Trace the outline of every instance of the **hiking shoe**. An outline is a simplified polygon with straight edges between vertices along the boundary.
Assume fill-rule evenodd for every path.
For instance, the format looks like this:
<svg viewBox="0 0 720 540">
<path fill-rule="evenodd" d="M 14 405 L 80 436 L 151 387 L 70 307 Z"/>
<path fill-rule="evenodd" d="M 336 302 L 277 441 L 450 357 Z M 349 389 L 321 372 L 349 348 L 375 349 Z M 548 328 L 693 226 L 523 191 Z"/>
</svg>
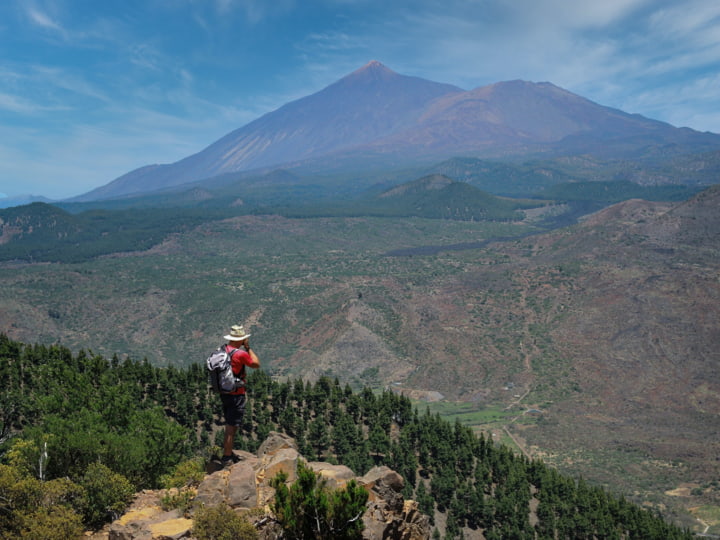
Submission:
<svg viewBox="0 0 720 540">
<path fill-rule="evenodd" d="M 232 455 L 228 456 L 223 456 L 221 459 L 221 464 L 225 467 L 229 465 L 232 465 L 239 462 L 241 460 L 238 456 L 233 453 Z"/>
</svg>

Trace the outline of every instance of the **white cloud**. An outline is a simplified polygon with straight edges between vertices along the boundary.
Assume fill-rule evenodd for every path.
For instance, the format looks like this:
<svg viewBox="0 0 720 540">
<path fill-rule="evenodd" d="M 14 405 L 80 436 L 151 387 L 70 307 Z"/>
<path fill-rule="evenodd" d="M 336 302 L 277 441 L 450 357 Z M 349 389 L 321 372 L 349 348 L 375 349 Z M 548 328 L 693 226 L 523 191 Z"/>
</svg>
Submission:
<svg viewBox="0 0 720 540">
<path fill-rule="evenodd" d="M 164 114 L 151 108 L 117 102 L 106 107 L 103 118 L 93 125 L 86 119 L 76 118 L 74 122 L 60 125 L 48 130 L 38 124 L 28 127 L 0 125 L 0 160 L 3 164 L 3 171 L 0 177 L 0 190 L 15 195 L 27 193 L 38 194 L 57 199 L 78 195 L 105 184 L 135 168 L 154 163 L 171 163 L 201 150 L 230 131 L 256 118 L 256 112 L 215 104 L 179 90 L 166 98 L 176 101 L 192 113 L 186 116 Z"/>
<path fill-rule="evenodd" d="M 655 11 L 650 18 L 650 24 L 654 31 L 667 38 L 674 38 L 691 39 L 699 35 L 703 36 L 708 35 L 717 36 L 719 31 L 718 26 L 718 19 L 720 19 L 720 3 L 697 0 L 688 0 L 679 5 L 675 5 Z M 710 34 L 706 34 L 709 30 Z"/>
<path fill-rule="evenodd" d="M 55 30 L 64 35 L 65 31 L 58 23 L 53 20 L 45 13 L 32 6 L 27 6 L 26 13 L 30 21 L 36 25 L 48 29 Z"/>
<path fill-rule="evenodd" d="M 38 105 L 31 101 L 21 97 L 4 93 L 0 93 L 0 110 L 3 110 L 15 113 L 24 114 L 34 114 L 42 110 L 46 110 L 46 108 L 40 107 Z"/>
<path fill-rule="evenodd" d="M 557 25 L 576 29 L 605 28 L 631 15 L 647 5 L 651 4 L 652 0 L 608 0 L 589 2 L 579 2 L 575 0 L 553 0 L 542 2 L 530 2 L 526 7 L 531 6 L 535 7 L 533 20 L 538 20 L 534 17 L 541 17 L 541 21 L 557 21 Z"/>
</svg>

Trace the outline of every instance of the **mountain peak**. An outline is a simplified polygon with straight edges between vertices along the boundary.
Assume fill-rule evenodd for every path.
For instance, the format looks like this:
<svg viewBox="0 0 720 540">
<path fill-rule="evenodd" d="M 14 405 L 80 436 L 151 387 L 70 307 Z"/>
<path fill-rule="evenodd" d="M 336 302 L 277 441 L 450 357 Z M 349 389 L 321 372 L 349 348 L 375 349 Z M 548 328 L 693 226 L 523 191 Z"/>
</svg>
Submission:
<svg viewBox="0 0 720 540">
<path fill-rule="evenodd" d="M 385 72 L 394 73 L 393 71 L 388 68 L 380 62 L 376 60 L 372 60 L 366 64 L 362 67 L 357 70 L 356 69 L 356 73 L 367 71 L 381 72 Z"/>
<path fill-rule="evenodd" d="M 346 77 L 344 79 L 363 79 L 376 80 L 387 79 L 398 76 L 398 74 L 377 60 L 372 60 Z"/>
</svg>

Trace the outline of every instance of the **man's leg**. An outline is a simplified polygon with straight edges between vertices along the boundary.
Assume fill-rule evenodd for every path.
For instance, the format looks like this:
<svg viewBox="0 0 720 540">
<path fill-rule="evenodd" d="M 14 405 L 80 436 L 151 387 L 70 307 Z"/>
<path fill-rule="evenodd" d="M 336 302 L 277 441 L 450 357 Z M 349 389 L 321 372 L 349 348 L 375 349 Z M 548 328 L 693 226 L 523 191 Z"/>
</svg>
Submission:
<svg viewBox="0 0 720 540">
<path fill-rule="evenodd" d="M 226 424 L 225 427 L 224 442 L 223 447 L 224 453 L 224 457 L 228 457 L 233 454 L 234 438 L 237 431 L 237 426 L 229 425 Z"/>
</svg>

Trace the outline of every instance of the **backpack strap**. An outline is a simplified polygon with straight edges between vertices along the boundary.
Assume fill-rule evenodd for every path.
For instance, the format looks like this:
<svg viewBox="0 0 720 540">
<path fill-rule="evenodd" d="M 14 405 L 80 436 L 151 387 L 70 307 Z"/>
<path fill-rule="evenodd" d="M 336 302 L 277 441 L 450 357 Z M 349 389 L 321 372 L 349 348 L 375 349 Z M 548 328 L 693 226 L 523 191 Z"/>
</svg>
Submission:
<svg viewBox="0 0 720 540">
<path fill-rule="evenodd" d="M 234 353 L 241 349 L 237 348 L 230 348 L 230 351 L 228 351 L 229 344 L 225 344 L 224 346 L 225 352 L 229 355 L 230 361 L 232 361 L 232 357 Z M 246 364 L 242 364 L 241 367 L 240 373 L 235 377 L 241 379 L 245 380 L 244 379 L 246 374 L 245 365 Z"/>
</svg>

